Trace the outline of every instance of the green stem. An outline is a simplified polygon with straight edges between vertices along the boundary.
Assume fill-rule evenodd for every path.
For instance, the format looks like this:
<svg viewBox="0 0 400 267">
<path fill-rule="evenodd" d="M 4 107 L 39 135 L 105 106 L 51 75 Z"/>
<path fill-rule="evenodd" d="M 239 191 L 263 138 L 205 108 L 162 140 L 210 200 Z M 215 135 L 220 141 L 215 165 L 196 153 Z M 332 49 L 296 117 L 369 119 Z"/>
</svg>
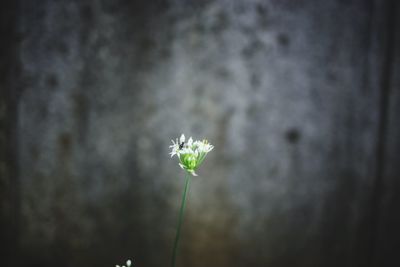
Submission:
<svg viewBox="0 0 400 267">
<path fill-rule="evenodd" d="M 186 172 L 185 177 L 185 186 L 182 198 L 182 201 L 180 210 L 178 223 L 176 236 L 175 239 L 173 248 L 172 263 L 172 267 L 175 267 L 176 258 L 178 245 L 180 237 L 181 225 L 182 227 L 184 211 L 186 204 L 186 199 L 190 183 L 190 174 Z"/>
</svg>

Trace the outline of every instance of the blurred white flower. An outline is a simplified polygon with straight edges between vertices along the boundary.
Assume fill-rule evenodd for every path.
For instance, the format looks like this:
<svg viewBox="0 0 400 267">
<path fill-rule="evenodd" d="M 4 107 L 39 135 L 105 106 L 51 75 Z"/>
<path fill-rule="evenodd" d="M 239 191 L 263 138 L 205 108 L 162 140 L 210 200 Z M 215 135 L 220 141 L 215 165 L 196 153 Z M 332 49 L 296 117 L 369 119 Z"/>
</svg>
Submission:
<svg viewBox="0 0 400 267">
<path fill-rule="evenodd" d="M 184 134 L 182 134 L 179 139 L 171 140 L 173 144 L 170 146 L 171 150 L 170 154 L 172 158 L 176 154 L 180 162 L 179 165 L 181 168 L 187 171 L 194 176 L 198 175 L 194 172 L 200 165 L 204 160 L 206 155 L 215 147 L 209 144 L 207 140 L 198 141 L 193 141 L 192 137 L 189 138 L 187 142 L 186 142 Z"/>
<path fill-rule="evenodd" d="M 115 267 L 129 267 L 132 265 L 132 261 L 131 260 L 127 260 L 126 262 L 126 266 L 125 265 L 119 266 L 121 265 L 115 265 Z"/>
</svg>

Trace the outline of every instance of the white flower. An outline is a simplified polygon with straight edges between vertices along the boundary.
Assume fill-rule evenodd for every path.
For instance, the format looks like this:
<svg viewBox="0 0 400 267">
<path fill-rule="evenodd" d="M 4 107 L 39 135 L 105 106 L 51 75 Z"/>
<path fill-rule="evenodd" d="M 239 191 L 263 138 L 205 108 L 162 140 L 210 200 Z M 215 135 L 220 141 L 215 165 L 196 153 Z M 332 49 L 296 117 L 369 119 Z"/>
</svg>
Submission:
<svg viewBox="0 0 400 267">
<path fill-rule="evenodd" d="M 180 162 L 179 165 L 181 168 L 187 171 L 194 176 L 198 175 L 194 172 L 200 165 L 204 161 L 205 157 L 215 146 L 210 145 L 207 140 L 199 141 L 200 140 L 194 141 L 191 136 L 186 143 L 185 141 L 185 137 L 182 133 L 178 143 L 178 137 L 175 141 L 171 140 L 173 144 L 169 147 L 173 150 L 170 152 L 171 158 L 176 154 Z"/>
<path fill-rule="evenodd" d="M 131 260 L 127 260 L 126 263 L 126 267 L 130 267 L 132 265 L 132 261 Z M 125 265 L 119 266 L 121 265 L 115 265 L 115 267 L 125 267 Z"/>
<path fill-rule="evenodd" d="M 175 141 L 173 140 L 171 140 L 173 144 L 174 145 L 168 146 L 173 149 L 172 150 L 170 153 L 171 157 L 175 156 L 173 155 L 178 155 L 178 154 L 182 148 L 182 147 L 185 143 L 185 138 L 184 134 L 182 134 L 179 139 L 179 143 L 177 137 Z M 191 138 L 190 139 L 191 141 Z"/>
<path fill-rule="evenodd" d="M 182 134 L 179 141 L 181 142 L 179 143 L 184 143 L 185 141 L 185 136 L 186 135 Z"/>
<path fill-rule="evenodd" d="M 193 143 L 193 141 L 192 137 L 190 137 L 187 143 L 188 148 L 189 147 L 192 147 Z"/>
</svg>

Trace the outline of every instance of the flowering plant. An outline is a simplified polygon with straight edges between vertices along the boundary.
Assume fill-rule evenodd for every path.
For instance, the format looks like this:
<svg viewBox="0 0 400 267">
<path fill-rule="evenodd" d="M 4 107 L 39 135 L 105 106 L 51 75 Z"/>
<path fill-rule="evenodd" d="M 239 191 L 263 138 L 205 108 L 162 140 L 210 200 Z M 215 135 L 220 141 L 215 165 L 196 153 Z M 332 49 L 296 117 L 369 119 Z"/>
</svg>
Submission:
<svg viewBox="0 0 400 267">
<path fill-rule="evenodd" d="M 127 260 L 126 263 L 126 267 L 131 267 L 132 261 L 131 260 Z M 119 266 L 121 265 L 115 265 L 115 267 L 125 267 L 125 265 Z"/>
<path fill-rule="evenodd" d="M 186 171 L 184 192 L 183 193 L 176 235 L 173 248 L 172 263 L 172 267 L 175 267 L 176 258 L 178 245 L 180 236 L 180 230 L 182 225 L 185 206 L 186 204 L 186 199 L 190 183 L 191 176 L 197 176 L 195 171 L 201 164 L 204 160 L 206 156 L 214 147 L 210 144 L 205 139 L 201 141 L 193 141 L 192 136 L 186 141 L 184 134 L 182 134 L 179 139 L 171 140 L 173 144 L 169 147 L 172 149 L 170 153 L 171 157 L 176 155 L 179 160 L 179 166 Z M 126 267 L 130 267 L 132 263 L 129 259 L 126 263 Z M 125 267 L 117 265 L 114 267 Z"/>
<path fill-rule="evenodd" d="M 173 144 L 169 147 L 173 150 L 170 153 L 172 158 L 175 154 L 179 160 L 179 166 L 186 171 L 185 180 L 185 185 L 183 194 L 182 199 L 176 235 L 173 248 L 172 263 L 172 267 L 175 267 L 176 258 L 178 245 L 180 236 L 180 231 L 183 220 L 183 216 L 186 203 L 186 199 L 190 183 L 191 176 L 197 176 L 195 171 L 200 165 L 204 160 L 206 156 L 215 146 L 210 145 L 207 140 L 199 141 L 193 141 L 192 137 L 189 138 L 187 142 L 186 142 L 184 134 L 182 134 L 179 139 L 171 140 Z"/>
<path fill-rule="evenodd" d="M 185 142 L 185 137 L 183 133 L 179 139 L 177 137 L 175 141 L 171 140 L 173 144 L 169 147 L 173 149 L 170 153 L 172 158 L 175 154 L 180 161 L 179 166 L 194 176 L 198 175 L 194 172 L 200 165 L 204 160 L 208 152 L 210 152 L 215 146 L 210 145 L 207 140 L 197 141 L 193 141 L 192 137 L 189 138 L 187 142 Z"/>
</svg>

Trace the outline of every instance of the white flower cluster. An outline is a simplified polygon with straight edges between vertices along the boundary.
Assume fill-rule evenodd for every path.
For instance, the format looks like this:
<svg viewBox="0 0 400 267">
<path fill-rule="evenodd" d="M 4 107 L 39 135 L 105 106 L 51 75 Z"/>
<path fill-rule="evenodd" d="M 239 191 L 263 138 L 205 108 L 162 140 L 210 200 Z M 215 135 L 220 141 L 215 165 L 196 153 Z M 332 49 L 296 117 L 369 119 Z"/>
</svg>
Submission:
<svg viewBox="0 0 400 267">
<path fill-rule="evenodd" d="M 215 146 L 210 145 L 207 140 L 199 141 L 193 141 L 192 137 L 189 138 L 187 142 L 186 142 L 184 134 L 182 134 L 179 139 L 171 140 L 173 144 L 169 147 L 173 150 L 170 152 L 171 158 L 176 154 L 180 162 L 179 165 L 181 168 L 187 171 L 194 176 L 198 175 L 194 172 L 200 165 L 204 160 L 207 153 L 211 151 Z"/>
<path fill-rule="evenodd" d="M 126 262 L 126 266 L 125 265 L 119 266 L 121 265 L 115 265 L 115 267 L 129 267 L 132 266 L 132 261 L 131 260 L 127 260 Z"/>
</svg>

